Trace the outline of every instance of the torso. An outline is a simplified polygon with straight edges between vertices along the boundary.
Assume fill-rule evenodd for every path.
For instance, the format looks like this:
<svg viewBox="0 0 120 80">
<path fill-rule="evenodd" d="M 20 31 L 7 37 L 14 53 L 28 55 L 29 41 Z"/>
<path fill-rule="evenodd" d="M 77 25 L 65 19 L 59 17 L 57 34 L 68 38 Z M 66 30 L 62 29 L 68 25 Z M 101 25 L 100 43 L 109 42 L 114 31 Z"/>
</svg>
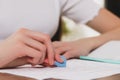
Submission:
<svg viewBox="0 0 120 80">
<path fill-rule="evenodd" d="M 23 28 L 31 29 L 35 31 L 43 32 L 51 35 L 52 36 L 53 36 L 57 29 L 59 20 L 60 14 L 57 4 L 55 1 L 56 0 L 0 0 L 0 38 L 2 39 L 7 37 L 13 33 L 20 28 L 25 27 Z"/>
</svg>

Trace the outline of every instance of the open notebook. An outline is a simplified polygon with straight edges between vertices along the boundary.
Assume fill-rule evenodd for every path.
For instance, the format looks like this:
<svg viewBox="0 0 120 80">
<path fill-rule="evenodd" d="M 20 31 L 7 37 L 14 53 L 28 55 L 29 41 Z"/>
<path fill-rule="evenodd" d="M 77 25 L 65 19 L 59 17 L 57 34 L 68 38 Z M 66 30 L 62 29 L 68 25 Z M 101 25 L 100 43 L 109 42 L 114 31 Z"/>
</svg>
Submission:
<svg viewBox="0 0 120 80">
<path fill-rule="evenodd" d="M 95 61 L 103 62 L 115 64 L 120 64 L 120 41 L 111 41 L 107 43 L 98 48 L 92 52 L 87 56 L 81 56 L 80 59 L 88 60 Z"/>
<path fill-rule="evenodd" d="M 36 66 L 37 67 L 32 67 L 29 65 L 21 66 L 16 68 L 10 69 L 0 69 L 0 76 L 0 80 L 6 80 L 4 79 L 1 78 L 5 78 L 9 78 L 9 79 L 10 80 L 29 80 L 33 79 L 42 80 L 48 80 L 50 78 L 58 78 L 53 80 L 58 80 L 75 80 L 92 80 L 94 79 L 103 77 L 108 76 L 115 74 L 116 74 L 120 73 L 120 68 L 119 64 L 114 64 L 102 63 L 90 61 L 77 59 L 70 59 L 72 60 L 67 60 L 67 62 L 66 67 L 53 67 L 55 68 L 48 67 L 44 67 L 40 65 Z M 118 41 L 111 41 L 113 42 L 109 42 L 92 52 L 88 57 L 94 59 L 92 60 L 97 59 L 104 60 L 102 59 L 119 62 L 120 60 L 120 42 Z M 14 76 L 11 78 L 15 77 L 13 78 L 15 79 L 10 79 L 9 77 Z M 15 75 L 12 75 L 13 74 Z M 7 77 L 4 77 L 5 76 Z M 26 77 L 23 77 L 24 76 Z"/>
<path fill-rule="evenodd" d="M 51 80 L 58 80 L 56 79 L 60 80 L 92 80 L 94 79 L 108 76 L 120 73 L 120 66 L 118 64 L 114 64 L 102 63 L 96 62 L 77 59 L 71 59 L 73 60 L 68 60 L 67 63 L 66 67 L 53 67 L 55 68 L 45 67 L 39 66 L 39 65 L 35 67 L 31 67 L 30 65 L 27 65 L 15 68 L 9 69 L 0 69 L 0 76 L 0 80 L 32 80 L 31 78 L 32 78 L 39 80 L 50 80 L 48 79 L 51 78 L 56 78 L 54 79 L 50 79 Z M 13 79 L 8 78 L 13 76 L 14 78 L 15 79 L 11 78 Z M 15 76 L 11 75 L 14 74 Z M 3 76 L 1 76 L 2 73 Z M 5 74 L 8 73 L 10 74 Z M 29 76 L 30 78 L 28 78 Z M 4 77 L 5 76 L 7 77 Z M 23 77 L 24 76 L 26 77 Z M 3 79 L 4 78 L 6 79 Z"/>
</svg>

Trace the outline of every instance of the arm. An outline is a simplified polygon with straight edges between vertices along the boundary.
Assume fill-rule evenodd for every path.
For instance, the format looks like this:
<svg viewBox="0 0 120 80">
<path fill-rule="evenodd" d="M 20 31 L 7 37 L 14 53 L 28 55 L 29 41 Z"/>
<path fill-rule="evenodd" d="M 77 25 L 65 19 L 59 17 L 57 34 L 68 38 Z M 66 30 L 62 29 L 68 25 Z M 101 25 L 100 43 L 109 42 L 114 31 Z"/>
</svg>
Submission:
<svg viewBox="0 0 120 80">
<path fill-rule="evenodd" d="M 99 15 L 94 18 L 93 20 L 88 22 L 87 24 L 92 28 L 96 30 L 101 33 L 101 35 L 95 38 L 100 41 L 99 42 L 96 46 L 99 46 L 105 43 L 106 42 L 110 41 L 111 40 L 120 40 L 120 35 L 119 37 L 120 33 L 120 19 L 113 14 L 111 13 L 107 10 L 103 8 L 103 9 L 100 10 Z"/>
<path fill-rule="evenodd" d="M 87 55 L 93 50 L 107 42 L 111 40 L 120 40 L 120 19 L 108 11 L 106 9 L 102 8 L 99 13 L 98 16 L 97 16 L 92 20 L 87 23 L 87 25 L 88 25 L 92 28 L 100 32 L 101 34 L 100 36 L 92 37 L 83 39 L 75 40 L 77 41 L 67 42 L 53 42 L 53 44 L 55 48 L 56 53 L 61 54 L 59 55 L 63 55 L 68 59 L 73 58 L 77 58 L 75 57 L 80 58 L 78 57 L 82 55 L 83 56 Z"/>
<path fill-rule="evenodd" d="M 24 58 L 19 58 L 3 66 L 2 68 L 12 68 L 20 66 L 27 64 L 29 64 L 27 60 L 27 57 L 22 57 Z"/>
<path fill-rule="evenodd" d="M 6 39 L 0 42 L 0 68 L 13 67 L 26 64 L 29 63 L 33 65 L 41 64 L 43 63 L 45 58 L 48 58 L 48 61 L 50 65 L 53 65 L 54 63 L 54 51 L 51 44 L 51 41 L 48 35 L 38 32 L 36 32 L 26 29 L 21 29 L 19 30 L 15 33 Z"/>
</svg>

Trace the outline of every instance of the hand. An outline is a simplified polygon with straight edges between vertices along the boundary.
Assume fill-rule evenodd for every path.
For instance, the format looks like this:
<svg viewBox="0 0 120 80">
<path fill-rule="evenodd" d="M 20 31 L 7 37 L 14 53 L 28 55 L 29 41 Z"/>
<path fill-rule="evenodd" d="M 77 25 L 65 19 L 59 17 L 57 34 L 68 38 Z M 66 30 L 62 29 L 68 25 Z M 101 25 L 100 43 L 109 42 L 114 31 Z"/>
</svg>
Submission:
<svg viewBox="0 0 120 80">
<path fill-rule="evenodd" d="M 67 59 L 74 58 L 79 58 L 81 56 L 85 56 L 89 54 L 90 52 L 91 51 L 97 47 L 96 41 L 97 42 L 95 38 L 87 38 L 85 39 L 81 39 L 76 41 L 66 42 L 61 42 L 57 41 L 53 42 L 53 46 L 55 47 L 55 51 L 57 54 L 56 55 L 60 54 L 58 55 L 64 55 Z"/>
<path fill-rule="evenodd" d="M 47 35 L 42 33 L 36 32 L 34 32 L 30 30 L 25 29 L 21 29 L 19 30 L 15 33 L 9 37 L 5 40 L 1 41 L 0 46 L 0 67 L 1 67 L 18 58 L 24 57 L 28 57 L 28 62 L 32 64 L 33 65 L 39 64 L 43 63 L 46 56 L 47 56 L 48 60 L 49 60 L 49 64 L 51 64 L 52 65 L 54 61 L 54 51 L 52 47 L 52 42 L 51 44 L 50 37 Z"/>
</svg>

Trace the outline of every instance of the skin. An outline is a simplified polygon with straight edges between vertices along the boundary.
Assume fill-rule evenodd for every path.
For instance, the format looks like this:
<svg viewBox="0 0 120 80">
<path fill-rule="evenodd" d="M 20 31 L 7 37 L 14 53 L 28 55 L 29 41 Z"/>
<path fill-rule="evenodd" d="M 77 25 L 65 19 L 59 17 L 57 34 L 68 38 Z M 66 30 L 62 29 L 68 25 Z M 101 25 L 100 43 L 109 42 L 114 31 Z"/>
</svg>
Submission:
<svg viewBox="0 0 120 80">
<path fill-rule="evenodd" d="M 101 35 L 99 36 L 87 38 L 81 39 L 75 41 L 65 42 L 61 42 L 57 41 L 53 42 L 54 48 L 55 46 L 55 51 L 57 54 L 55 57 L 57 58 L 58 53 L 59 55 L 63 55 L 68 59 L 75 58 L 79 58 L 79 56 L 84 56 L 88 55 L 91 51 L 97 48 L 107 42 L 111 40 L 120 40 L 120 19 L 105 9 L 104 8 L 100 10 L 99 15 L 94 18 L 93 20 L 88 22 L 87 25 L 94 29 L 95 30 L 101 33 Z"/>
<path fill-rule="evenodd" d="M 1 41 L 0 46 L 0 53 L 4 53 L 5 54 L 0 54 L 0 67 L 2 68 L 6 66 L 7 64 L 9 67 L 21 65 L 28 63 L 34 66 L 35 65 L 43 63 L 45 58 L 48 58 L 49 62 L 47 62 L 51 65 L 53 65 L 54 61 L 54 54 L 55 54 L 53 49 L 51 41 L 49 36 L 45 34 L 38 32 L 36 32 L 26 29 L 23 28 L 17 31 L 12 35 L 5 40 Z"/>
<path fill-rule="evenodd" d="M 100 11 L 98 16 L 97 16 L 92 20 L 87 23 L 87 25 L 99 32 L 102 34 L 99 36 L 87 38 L 76 40 L 77 41 L 63 42 L 59 41 L 51 42 L 49 36 L 45 34 L 31 31 L 30 30 L 22 29 L 19 30 L 14 34 L 7 39 L 0 43 L 0 53 L 4 53 L 6 54 L 1 54 L 0 61 L 0 67 L 3 68 L 15 67 L 20 65 L 29 64 L 35 65 L 38 64 L 44 64 L 44 62 L 50 64 L 48 65 L 52 65 L 54 62 L 54 60 L 56 60 L 60 62 L 62 62 L 61 58 L 60 60 L 60 55 L 64 55 L 67 59 L 76 58 L 77 58 L 82 55 L 87 55 L 93 50 L 97 48 L 107 42 L 111 40 L 120 40 L 120 35 L 119 37 L 120 31 L 120 19 L 105 9 L 103 7 Z M 44 56 L 48 55 L 47 56 L 47 57 Z M 4 62 L 4 63 L 1 62 L 5 61 Z M 27 36 L 26 34 L 27 31 Z M 7 57 L 10 56 L 9 58 Z M 17 45 L 17 49 L 16 47 Z M 46 60 L 47 58 L 47 62 Z M 33 53 L 35 54 L 32 54 Z"/>
</svg>

